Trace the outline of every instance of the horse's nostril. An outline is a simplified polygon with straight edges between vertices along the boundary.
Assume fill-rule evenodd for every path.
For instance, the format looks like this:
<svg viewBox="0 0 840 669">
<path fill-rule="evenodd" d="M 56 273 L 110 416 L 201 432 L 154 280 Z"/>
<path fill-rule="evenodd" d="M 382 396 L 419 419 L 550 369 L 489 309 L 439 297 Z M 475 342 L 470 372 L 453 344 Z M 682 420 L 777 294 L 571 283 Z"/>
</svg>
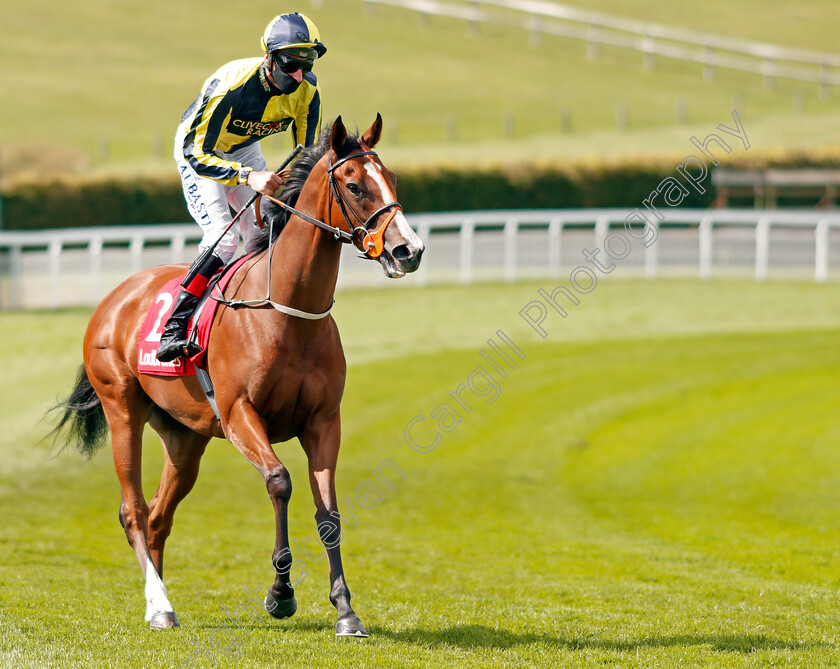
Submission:
<svg viewBox="0 0 840 669">
<path fill-rule="evenodd" d="M 393 257 L 398 260 L 405 260 L 411 257 L 411 253 L 407 245 L 403 244 L 398 246 L 393 249 L 392 254 Z"/>
<path fill-rule="evenodd" d="M 424 250 L 422 246 L 418 249 L 414 248 L 407 244 L 403 244 L 394 248 L 391 253 L 392 258 L 403 273 L 411 273 L 417 270 Z"/>
</svg>

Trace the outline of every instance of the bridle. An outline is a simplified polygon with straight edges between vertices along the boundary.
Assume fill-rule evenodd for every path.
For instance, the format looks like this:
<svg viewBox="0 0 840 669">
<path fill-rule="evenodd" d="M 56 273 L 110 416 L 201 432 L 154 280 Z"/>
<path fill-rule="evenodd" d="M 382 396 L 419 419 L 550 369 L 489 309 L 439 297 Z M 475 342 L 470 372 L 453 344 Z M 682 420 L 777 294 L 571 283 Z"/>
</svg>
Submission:
<svg viewBox="0 0 840 669">
<path fill-rule="evenodd" d="M 336 169 L 346 162 L 364 156 L 378 156 L 375 151 L 368 149 L 350 154 L 333 163 L 333 150 L 329 151 L 327 172 L 329 185 L 327 215 L 327 221 L 321 221 L 271 196 L 263 196 L 275 204 L 306 221 L 331 233 L 335 239 L 343 243 L 353 243 L 364 258 L 375 260 L 384 252 L 384 233 L 395 217 L 397 212 L 402 210 L 379 167 L 372 159 L 368 161 L 379 174 L 392 200 L 375 211 L 364 221 L 347 200 L 335 176 Z M 337 203 L 350 232 L 333 225 L 331 219 L 333 200 Z M 374 232 L 370 232 L 370 227 L 378 217 L 389 210 L 391 211 L 386 221 Z M 258 218 L 258 224 L 262 227 L 259 211 L 259 202 L 254 207 Z"/>
<path fill-rule="evenodd" d="M 327 218 L 326 222 L 313 217 L 273 197 L 260 195 L 254 205 L 257 223 L 261 228 L 265 226 L 260 215 L 259 197 L 265 197 L 270 201 L 305 221 L 331 233 L 335 239 L 343 243 L 353 243 L 364 258 L 375 260 L 381 255 L 384 249 L 384 233 L 398 211 L 402 211 L 401 205 L 397 202 L 380 169 L 373 160 L 368 160 L 382 178 L 382 182 L 392 200 L 372 213 L 367 219 L 363 220 L 349 203 L 343 193 L 335 176 L 335 170 L 349 160 L 360 157 L 377 155 L 374 151 L 367 149 L 346 156 L 333 163 L 331 149 L 328 158 L 328 176 L 329 184 Z M 305 312 L 270 300 L 272 254 L 268 253 L 266 298 L 251 300 L 227 300 L 221 293 L 217 295 L 211 294 L 211 298 L 232 308 L 271 306 L 276 310 L 291 316 L 308 320 L 321 320 L 331 312 L 332 304 L 325 312 L 315 313 Z M 332 224 L 331 217 L 333 199 L 338 204 L 349 230 L 344 230 Z M 387 220 L 372 234 L 368 228 L 380 215 L 389 210 L 393 210 Z M 358 226 L 351 219 L 348 212 L 356 219 Z M 269 241 L 273 234 L 269 231 Z"/>
</svg>

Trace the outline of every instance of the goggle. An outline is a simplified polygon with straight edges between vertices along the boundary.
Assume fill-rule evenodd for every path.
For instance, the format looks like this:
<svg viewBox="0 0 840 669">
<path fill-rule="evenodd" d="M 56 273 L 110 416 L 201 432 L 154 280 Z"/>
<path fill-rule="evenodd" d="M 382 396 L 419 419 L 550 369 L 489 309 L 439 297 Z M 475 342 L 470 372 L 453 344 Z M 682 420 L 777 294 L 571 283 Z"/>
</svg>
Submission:
<svg viewBox="0 0 840 669">
<path fill-rule="evenodd" d="M 313 68 L 314 64 L 314 60 L 317 56 L 317 52 L 313 49 L 296 49 L 283 52 L 277 52 L 272 55 L 272 59 L 277 66 L 285 73 L 292 73 L 299 70 L 306 72 L 310 72 Z"/>
</svg>

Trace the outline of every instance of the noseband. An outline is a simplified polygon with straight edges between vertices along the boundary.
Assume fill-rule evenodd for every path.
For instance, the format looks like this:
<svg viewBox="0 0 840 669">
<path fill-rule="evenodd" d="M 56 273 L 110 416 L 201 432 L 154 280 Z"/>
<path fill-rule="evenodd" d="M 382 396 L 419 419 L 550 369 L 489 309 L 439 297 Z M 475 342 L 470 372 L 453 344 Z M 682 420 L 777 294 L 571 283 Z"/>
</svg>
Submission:
<svg viewBox="0 0 840 669">
<path fill-rule="evenodd" d="M 329 153 L 327 170 L 329 186 L 327 214 L 327 222 L 320 221 L 271 196 L 264 196 L 272 202 L 312 224 L 333 234 L 336 240 L 346 243 L 353 243 L 363 256 L 369 259 L 376 259 L 384 252 L 384 233 L 398 211 L 402 211 L 402 207 L 395 199 L 383 177 L 383 181 L 393 201 L 374 211 L 367 219 L 363 220 L 347 200 L 335 176 L 335 170 L 347 161 L 364 156 L 377 156 L 376 151 L 364 150 L 346 156 L 333 163 L 332 159 L 333 151 Z M 331 217 L 333 199 L 337 203 L 350 231 L 343 230 L 332 224 Z M 378 217 L 391 209 L 391 213 L 383 224 L 374 232 L 370 232 L 369 228 Z M 371 160 L 370 162 L 381 175 L 379 167 Z M 259 204 L 254 207 L 259 218 Z M 349 214 L 355 219 L 354 223 Z"/>
</svg>

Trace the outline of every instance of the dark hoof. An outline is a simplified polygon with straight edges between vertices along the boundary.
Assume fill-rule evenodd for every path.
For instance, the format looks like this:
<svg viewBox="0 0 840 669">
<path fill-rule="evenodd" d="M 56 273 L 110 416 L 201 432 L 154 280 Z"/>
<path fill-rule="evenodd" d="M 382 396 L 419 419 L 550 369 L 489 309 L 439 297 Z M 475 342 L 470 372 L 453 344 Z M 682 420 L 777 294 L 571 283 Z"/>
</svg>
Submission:
<svg viewBox="0 0 840 669">
<path fill-rule="evenodd" d="M 357 616 L 353 615 L 338 621 L 335 627 L 337 637 L 348 637 L 367 638 L 369 634 L 362 624 L 360 620 Z"/>
<path fill-rule="evenodd" d="M 280 619 L 291 617 L 297 611 L 297 603 L 294 596 L 286 600 L 275 599 L 270 592 L 266 596 L 264 604 L 267 612 L 273 617 Z"/>
<path fill-rule="evenodd" d="M 151 629 L 159 629 L 157 630 L 180 628 L 180 625 L 175 612 L 158 612 L 152 616 L 149 624 Z"/>
</svg>

